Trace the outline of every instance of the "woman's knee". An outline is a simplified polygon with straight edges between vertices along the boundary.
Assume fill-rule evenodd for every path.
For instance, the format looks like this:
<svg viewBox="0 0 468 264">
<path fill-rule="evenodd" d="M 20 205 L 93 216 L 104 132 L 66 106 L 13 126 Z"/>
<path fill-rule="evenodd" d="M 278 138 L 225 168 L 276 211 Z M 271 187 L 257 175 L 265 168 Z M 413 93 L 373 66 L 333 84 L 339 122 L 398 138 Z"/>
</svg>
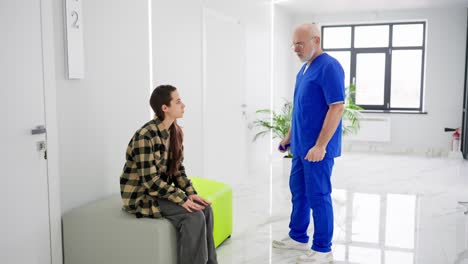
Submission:
<svg viewBox="0 0 468 264">
<path fill-rule="evenodd" d="M 212 215 L 212 207 L 209 205 L 207 205 L 203 210 L 204 215 L 205 213 L 205 217 L 211 215 Z"/>
<path fill-rule="evenodd" d="M 191 213 L 190 212 L 190 216 L 188 220 L 194 225 L 199 226 L 204 226 L 205 224 L 205 214 L 200 210 L 196 211 L 195 211 Z"/>
</svg>

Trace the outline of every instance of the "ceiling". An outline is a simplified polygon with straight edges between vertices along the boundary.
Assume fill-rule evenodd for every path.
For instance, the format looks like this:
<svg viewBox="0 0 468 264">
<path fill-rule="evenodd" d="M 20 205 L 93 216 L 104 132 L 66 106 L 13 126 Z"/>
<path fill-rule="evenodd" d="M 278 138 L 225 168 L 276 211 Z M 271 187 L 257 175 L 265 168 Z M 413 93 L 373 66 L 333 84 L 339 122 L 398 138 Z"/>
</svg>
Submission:
<svg viewBox="0 0 468 264">
<path fill-rule="evenodd" d="M 346 13 L 365 11 L 384 11 L 412 9 L 454 7 L 467 8 L 468 6 L 468 0 L 273 0 L 276 5 L 280 6 L 293 13 L 304 14 L 302 13 L 313 14 L 323 14 Z"/>
</svg>

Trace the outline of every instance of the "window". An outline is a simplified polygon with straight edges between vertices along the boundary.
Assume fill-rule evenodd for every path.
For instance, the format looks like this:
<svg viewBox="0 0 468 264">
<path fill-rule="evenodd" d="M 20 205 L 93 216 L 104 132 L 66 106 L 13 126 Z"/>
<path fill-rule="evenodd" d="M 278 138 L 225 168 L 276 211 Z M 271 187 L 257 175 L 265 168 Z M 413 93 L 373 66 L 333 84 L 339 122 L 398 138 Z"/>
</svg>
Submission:
<svg viewBox="0 0 468 264">
<path fill-rule="evenodd" d="M 402 111 L 422 112 L 423 98 L 425 39 L 426 22 L 408 22 L 404 23 L 366 24 L 322 26 L 322 46 L 323 50 L 338 60 L 341 64 L 345 72 L 345 86 L 356 84 L 356 91 L 352 99 L 359 105 L 367 110 Z"/>
</svg>

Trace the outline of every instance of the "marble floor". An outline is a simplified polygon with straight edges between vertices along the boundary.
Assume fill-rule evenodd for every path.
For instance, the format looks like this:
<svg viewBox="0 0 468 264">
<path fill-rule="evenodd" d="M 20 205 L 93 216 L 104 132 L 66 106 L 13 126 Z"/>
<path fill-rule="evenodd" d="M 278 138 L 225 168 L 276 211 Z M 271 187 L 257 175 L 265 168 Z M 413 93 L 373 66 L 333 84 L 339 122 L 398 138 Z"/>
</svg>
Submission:
<svg viewBox="0 0 468 264">
<path fill-rule="evenodd" d="M 342 157 L 336 159 L 332 178 L 335 219 L 334 246 L 335 263 L 390 264 L 468 264 L 468 212 L 468 205 L 460 202 L 468 202 L 468 161 L 451 159 L 375 154 L 345 153 Z M 274 158 L 269 165 L 238 179 L 233 185 L 234 227 L 233 236 L 220 246 L 217 251 L 220 264 L 231 264 L 250 263 L 254 264 L 273 263 L 295 263 L 295 259 L 303 253 L 297 251 L 273 249 L 271 245 L 273 239 L 279 239 L 287 235 L 289 216 L 291 208 L 288 180 L 282 173 L 282 160 Z M 310 234 L 314 233 L 311 225 Z"/>
</svg>

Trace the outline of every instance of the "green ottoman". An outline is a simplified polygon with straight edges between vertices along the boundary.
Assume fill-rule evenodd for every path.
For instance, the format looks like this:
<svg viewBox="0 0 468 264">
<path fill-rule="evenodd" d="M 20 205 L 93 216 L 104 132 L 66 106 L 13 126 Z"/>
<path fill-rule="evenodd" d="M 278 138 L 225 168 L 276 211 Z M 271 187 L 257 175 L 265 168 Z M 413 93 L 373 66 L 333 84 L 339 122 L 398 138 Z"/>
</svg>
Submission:
<svg viewBox="0 0 468 264">
<path fill-rule="evenodd" d="M 212 208 L 214 216 L 214 236 L 215 246 L 217 247 L 225 240 L 231 236 L 232 232 L 232 188 L 227 184 L 208 179 L 195 177 L 189 177 L 195 189 L 200 196 L 212 202 Z"/>
</svg>

